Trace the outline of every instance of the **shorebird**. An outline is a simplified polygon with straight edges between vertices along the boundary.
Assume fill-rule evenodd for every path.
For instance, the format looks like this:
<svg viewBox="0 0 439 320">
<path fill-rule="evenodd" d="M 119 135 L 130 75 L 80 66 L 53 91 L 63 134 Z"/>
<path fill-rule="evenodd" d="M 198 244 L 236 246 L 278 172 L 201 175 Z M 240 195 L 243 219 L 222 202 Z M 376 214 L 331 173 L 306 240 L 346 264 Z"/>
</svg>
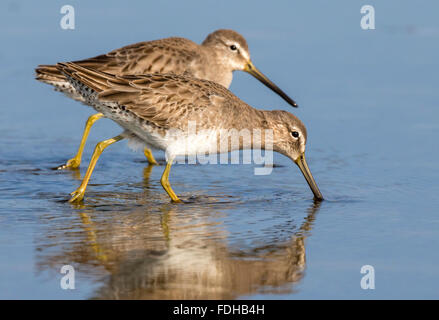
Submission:
<svg viewBox="0 0 439 320">
<path fill-rule="evenodd" d="M 303 123 L 295 116 L 289 112 L 277 110 L 272 111 L 258 110 L 248 105 L 235 96 L 223 86 L 211 81 L 190 77 L 185 75 L 165 74 L 149 74 L 137 76 L 118 76 L 87 68 L 71 63 L 59 63 L 58 67 L 79 94 L 97 111 L 119 124 L 125 131 L 120 135 L 97 144 L 85 176 L 79 188 L 71 194 L 70 202 L 75 202 L 83 199 L 87 185 L 98 158 L 106 147 L 125 138 L 136 140 L 166 152 L 167 164 L 161 178 L 161 184 L 173 202 L 182 202 L 172 189 L 169 180 L 169 173 L 175 157 L 214 152 L 232 151 L 253 148 L 256 143 L 265 151 L 269 147 L 293 160 L 299 167 L 317 200 L 324 199 L 305 161 L 305 147 L 307 140 L 307 132 Z M 229 131 L 233 138 L 243 130 L 247 130 L 255 139 L 257 131 L 259 141 L 239 139 L 238 145 L 227 142 L 225 149 L 217 148 L 221 141 L 223 131 Z M 195 132 L 189 133 L 188 128 L 192 122 L 197 126 Z"/>
<path fill-rule="evenodd" d="M 209 34 L 200 46 L 188 39 L 175 37 L 146 42 L 142 42 L 126 46 L 96 57 L 74 62 L 78 65 L 117 75 L 135 75 L 155 73 L 170 73 L 191 75 L 191 76 L 216 82 L 228 88 L 231 83 L 234 71 L 238 70 L 248 72 L 279 95 L 292 106 L 297 107 L 296 103 L 254 66 L 251 60 L 247 43 L 244 37 L 232 30 L 221 29 Z M 56 91 L 60 91 L 74 99 L 85 102 L 83 98 L 67 80 L 63 74 L 57 69 L 56 65 L 40 65 L 36 70 L 36 79 L 54 86 Z M 81 142 L 76 155 L 65 164 L 58 167 L 58 169 L 71 168 L 76 168 L 80 166 L 83 151 L 91 126 L 105 115 L 100 112 L 89 117 L 86 123 Z M 150 164 L 158 164 L 147 146 L 143 151 Z"/>
</svg>

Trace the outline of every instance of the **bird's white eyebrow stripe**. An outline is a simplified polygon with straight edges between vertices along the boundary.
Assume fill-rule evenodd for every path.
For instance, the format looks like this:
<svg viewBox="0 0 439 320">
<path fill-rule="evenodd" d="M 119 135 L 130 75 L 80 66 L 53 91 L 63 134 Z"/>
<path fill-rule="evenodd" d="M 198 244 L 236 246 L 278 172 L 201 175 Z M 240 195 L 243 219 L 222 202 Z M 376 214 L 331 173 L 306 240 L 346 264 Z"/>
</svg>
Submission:
<svg viewBox="0 0 439 320">
<path fill-rule="evenodd" d="M 239 43 L 235 41 L 232 40 L 232 44 L 234 44 L 237 48 L 240 53 L 246 60 L 250 60 L 250 57 L 247 51 L 243 50 Z M 220 42 L 226 46 L 229 46 L 229 44 L 228 44 L 221 39 L 218 39 L 219 41 Z"/>
</svg>

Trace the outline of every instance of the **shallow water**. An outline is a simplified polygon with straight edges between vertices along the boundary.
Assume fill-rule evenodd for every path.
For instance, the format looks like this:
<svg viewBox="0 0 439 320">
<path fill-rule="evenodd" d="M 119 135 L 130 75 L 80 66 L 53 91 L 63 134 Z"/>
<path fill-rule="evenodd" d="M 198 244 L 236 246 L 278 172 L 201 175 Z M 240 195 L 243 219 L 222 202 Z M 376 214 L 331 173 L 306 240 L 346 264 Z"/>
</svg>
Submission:
<svg viewBox="0 0 439 320">
<path fill-rule="evenodd" d="M 0 62 L 1 107 L 0 120 L 0 298 L 57 298 L 68 299 L 109 298 L 224 298 L 233 299 L 372 298 L 439 298 L 438 208 L 439 64 L 437 59 L 439 46 L 438 3 L 425 0 L 414 7 L 411 1 L 369 1 L 376 9 L 377 30 L 361 31 L 360 24 L 362 2 L 345 0 L 332 5 L 325 1 L 267 4 L 234 3 L 235 10 L 229 11 L 229 5 L 208 3 L 176 4 L 169 2 L 156 7 L 140 2 L 122 8 L 115 2 L 107 2 L 105 7 L 85 2 L 71 1 L 76 10 L 76 30 L 66 31 L 59 28 L 60 4 L 7 1 L 0 4 Z M 308 127 L 307 160 L 326 201 L 314 203 L 309 189 L 296 166 L 283 156 L 275 154 L 273 174 L 258 177 L 252 173 L 256 165 L 174 165 L 171 172 L 171 182 L 175 191 L 189 203 L 176 205 L 170 203 L 159 182 L 164 166 L 148 167 L 142 154 L 133 152 L 122 142 L 110 146 L 101 157 L 91 179 L 83 205 L 73 205 L 66 202 L 84 174 L 94 146 L 99 141 L 118 134 L 121 130 L 108 120 L 99 121 L 93 128 L 87 144 L 81 169 L 74 171 L 51 170 L 73 155 L 77 147 L 84 122 L 93 111 L 33 80 L 33 69 L 37 64 L 79 59 L 99 54 L 129 43 L 175 35 L 184 36 L 200 42 L 209 31 L 225 27 L 235 29 L 247 37 L 255 64 L 299 103 L 300 109 L 294 110 L 248 75 L 236 73 L 230 90 L 255 107 L 293 111 Z M 375 290 L 363 290 L 360 285 L 362 265 L 372 265 L 375 270 Z M 62 265 L 72 265 L 75 269 L 75 290 L 61 290 Z M 156 156 L 163 163 L 164 153 L 156 152 Z"/>
</svg>

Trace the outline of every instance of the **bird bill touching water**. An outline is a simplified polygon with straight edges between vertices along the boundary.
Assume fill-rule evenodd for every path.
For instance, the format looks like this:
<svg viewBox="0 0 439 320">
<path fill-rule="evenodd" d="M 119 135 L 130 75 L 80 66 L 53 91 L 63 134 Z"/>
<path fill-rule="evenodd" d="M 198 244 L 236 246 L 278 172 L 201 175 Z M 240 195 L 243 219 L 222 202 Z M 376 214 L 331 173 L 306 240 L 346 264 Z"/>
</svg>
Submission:
<svg viewBox="0 0 439 320">
<path fill-rule="evenodd" d="M 161 179 L 161 184 L 173 202 L 182 202 L 170 187 L 169 178 L 170 169 L 175 157 L 208 152 L 218 149 L 221 130 L 232 130 L 236 132 L 247 130 L 252 133 L 256 130 L 272 130 L 272 136 L 262 135 L 258 144 L 263 150 L 270 146 L 273 150 L 290 158 L 298 165 L 313 193 L 315 199 L 322 201 L 323 197 L 313 177 L 305 159 L 305 148 L 307 140 L 307 130 L 299 119 L 290 113 L 278 110 L 270 111 L 255 109 L 243 102 L 224 87 L 216 83 L 191 77 L 172 74 L 148 74 L 140 76 L 118 76 L 82 67 L 73 63 L 62 63 L 57 66 L 80 95 L 100 113 L 116 122 L 125 129 L 124 133 L 102 142 L 97 145 L 86 174 L 80 187 L 72 193 L 71 203 L 83 199 L 88 182 L 97 160 L 104 149 L 110 145 L 125 138 L 137 140 L 166 152 L 167 164 Z M 252 148 L 254 144 L 241 141 L 235 149 L 228 147 L 227 151 Z M 198 130 L 195 135 L 186 134 L 189 122 L 195 122 Z M 207 136 L 202 136 L 202 132 L 207 132 Z M 180 146 L 189 145 L 189 149 Z"/>
<path fill-rule="evenodd" d="M 146 42 L 142 42 L 126 46 L 96 57 L 74 62 L 81 66 L 117 75 L 136 75 L 156 73 L 164 73 L 185 74 L 198 78 L 216 82 L 228 88 L 232 81 L 234 71 L 245 71 L 252 75 L 275 92 L 291 105 L 297 107 L 296 102 L 292 99 L 255 67 L 250 58 L 250 52 L 245 38 L 235 31 L 222 29 L 209 34 L 200 46 L 190 40 L 182 38 L 169 38 Z M 36 79 L 51 85 L 71 98 L 87 103 L 84 99 L 68 81 L 64 75 L 57 69 L 56 65 L 40 65 L 36 70 Z M 83 150 L 92 125 L 105 115 L 98 113 L 89 117 L 86 123 L 81 142 L 76 155 L 58 169 L 71 168 L 76 168 L 80 166 Z M 150 164 L 157 164 L 157 163 L 147 145 L 144 152 Z"/>
</svg>

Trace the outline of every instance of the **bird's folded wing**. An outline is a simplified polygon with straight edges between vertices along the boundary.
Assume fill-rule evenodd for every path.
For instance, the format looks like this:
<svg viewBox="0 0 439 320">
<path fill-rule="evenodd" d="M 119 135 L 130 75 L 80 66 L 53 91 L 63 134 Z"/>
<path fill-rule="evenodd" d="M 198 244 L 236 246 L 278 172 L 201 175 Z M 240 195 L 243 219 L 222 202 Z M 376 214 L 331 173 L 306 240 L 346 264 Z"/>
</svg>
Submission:
<svg viewBox="0 0 439 320">
<path fill-rule="evenodd" d="M 230 107 L 237 99 L 224 87 L 213 82 L 172 74 L 149 74 L 137 76 L 118 76 L 84 67 L 71 63 L 61 63 L 57 65 L 62 72 L 77 80 L 98 93 L 98 99 L 102 101 L 115 102 L 139 117 L 163 128 L 187 129 L 188 121 L 194 121 L 218 123 L 217 114 L 217 109 Z"/>
<path fill-rule="evenodd" d="M 183 38 L 168 38 L 157 40 L 137 43 L 120 48 L 103 55 L 74 62 L 81 66 L 86 67 L 119 75 L 131 75 L 151 73 L 164 73 L 173 72 L 179 74 L 187 71 L 187 66 L 195 59 L 200 58 L 197 46 L 194 42 Z"/>
<path fill-rule="evenodd" d="M 92 58 L 82 60 L 74 61 L 74 63 L 84 67 L 119 75 L 131 75 L 151 73 L 173 73 L 180 74 L 185 73 L 190 74 L 188 67 L 193 60 L 198 59 L 202 59 L 198 50 L 197 44 L 187 39 L 181 38 L 168 38 L 152 41 L 135 43 Z M 44 81 L 66 81 L 64 75 L 57 69 L 56 65 L 39 65 L 36 69 L 37 79 Z"/>
</svg>

